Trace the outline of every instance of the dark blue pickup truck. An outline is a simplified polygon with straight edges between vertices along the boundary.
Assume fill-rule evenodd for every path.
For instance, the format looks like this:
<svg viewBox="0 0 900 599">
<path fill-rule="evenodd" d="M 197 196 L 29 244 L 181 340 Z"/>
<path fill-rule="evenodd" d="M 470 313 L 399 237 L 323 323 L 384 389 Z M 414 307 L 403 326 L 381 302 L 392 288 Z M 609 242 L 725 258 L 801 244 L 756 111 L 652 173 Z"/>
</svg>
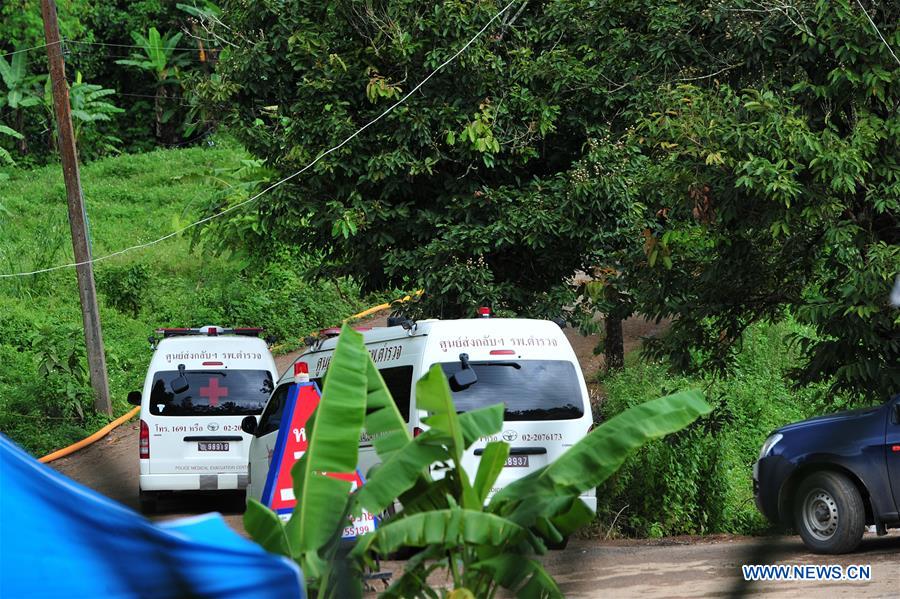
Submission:
<svg viewBox="0 0 900 599">
<path fill-rule="evenodd" d="M 772 523 L 796 529 L 810 550 L 821 553 L 846 553 L 858 547 L 866 525 L 874 525 L 879 535 L 887 534 L 887 528 L 900 527 L 900 395 L 896 395 L 882 406 L 845 412 L 819 417 L 782 427 L 768 437 L 753 468 L 754 491 L 758 508 Z"/>
</svg>

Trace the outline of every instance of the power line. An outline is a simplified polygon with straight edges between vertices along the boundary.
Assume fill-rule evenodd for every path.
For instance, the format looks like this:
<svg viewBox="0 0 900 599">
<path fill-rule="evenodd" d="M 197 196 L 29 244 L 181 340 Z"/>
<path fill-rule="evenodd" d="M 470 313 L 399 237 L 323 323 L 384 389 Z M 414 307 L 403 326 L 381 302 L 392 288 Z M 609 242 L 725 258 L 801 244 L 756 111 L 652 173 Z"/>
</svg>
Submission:
<svg viewBox="0 0 900 599">
<path fill-rule="evenodd" d="M 195 227 L 225 215 L 253 202 L 270 191 L 303 173 L 319 162 L 322 158 L 344 146 L 368 128 L 379 121 L 403 103 L 429 81 L 434 75 L 456 59 L 487 30 L 489 26 L 501 16 L 514 4 L 520 0 L 512 0 L 491 18 L 486 24 L 455 53 L 436 68 L 406 94 L 375 118 L 364 125 L 338 144 L 319 154 L 315 159 L 299 170 L 281 179 L 250 198 L 228 207 L 220 212 L 201 219 L 150 242 L 133 245 L 109 254 L 81 262 L 77 262 L 26 272 L 0 274 L 0 278 L 8 278 L 32 275 L 75 267 L 85 264 L 94 263 L 121 255 L 132 251 L 149 247 L 169 239 Z"/>
<path fill-rule="evenodd" d="M 66 39 L 66 43 L 71 43 L 85 45 L 110 47 L 129 48 L 138 48 L 142 49 L 146 47 L 142 45 L 120 44 L 114 43 L 90 42 Z M 202 49 L 197 46 L 191 47 L 176 47 L 168 48 L 172 50 L 200 51 Z M 218 48 L 203 48 L 204 51 L 218 50 Z"/>
<path fill-rule="evenodd" d="M 860 7 L 869 21 L 872 26 L 890 53 L 898 64 L 900 66 L 900 60 L 897 56 L 880 31 L 861 2 L 860 0 L 855 0 Z"/>
<path fill-rule="evenodd" d="M 37 46 L 26 48 L 20 49 L 6 53 L 0 55 L 0 57 L 4 57 L 30 51 L 35 50 L 46 48 L 52 45 L 59 44 L 65 40 L 60 40 L 55 42 L 47 43 Z"/>
</svg>

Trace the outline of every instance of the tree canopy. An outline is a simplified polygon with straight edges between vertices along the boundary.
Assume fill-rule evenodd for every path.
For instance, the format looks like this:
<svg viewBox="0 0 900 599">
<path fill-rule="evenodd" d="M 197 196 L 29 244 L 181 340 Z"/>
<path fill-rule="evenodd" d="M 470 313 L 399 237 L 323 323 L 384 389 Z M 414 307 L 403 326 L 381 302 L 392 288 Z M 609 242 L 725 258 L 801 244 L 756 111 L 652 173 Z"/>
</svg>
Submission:
<svg viewBox="0 0 900 599">
<path fill-rule="evenodd" d="M 807 358 L 799 380 L 833 379 L 837 385 L 875 396 L 899 388 L 898 314 L 887 306 L 890 283 L 898 268 L 900 66 L 890 47 L 900 48 L 900 6 L 894 3 L 810 0 L 765 5 L 754 1 L 560 0 L 541 3 L 522 1 L 406 102 L 305 173 L 266 195 L 253 218 L 230 224 L 230 234 L 263 250 L 273 237 L 326 255 L 327 272 L 353 275 L 371 288 L 425 286 L 424 312 L 445 316 L 469 315 L 479 303 L 522 315 L 549 315 L 572 300 L 569 278 L 577 271 L 614 273 L 618 293 L 602 296 L 605 308 L 675 318 L 670 334 L 655 349 L 683 367 L 723 366 L 749 322 L 782 317 L 786 309 L 815 328 L 815 335 L 798 340 Z M 237 43 L 218 68 L 219 81 L 205 90 L 210 102 L 219 102 L 248 148 L 282 175 L 292 173 L 378 115 L 458 49 L 503 5 L 495 1 L 265 2 L 224 1 L 222 14 Z"/>
</svg>

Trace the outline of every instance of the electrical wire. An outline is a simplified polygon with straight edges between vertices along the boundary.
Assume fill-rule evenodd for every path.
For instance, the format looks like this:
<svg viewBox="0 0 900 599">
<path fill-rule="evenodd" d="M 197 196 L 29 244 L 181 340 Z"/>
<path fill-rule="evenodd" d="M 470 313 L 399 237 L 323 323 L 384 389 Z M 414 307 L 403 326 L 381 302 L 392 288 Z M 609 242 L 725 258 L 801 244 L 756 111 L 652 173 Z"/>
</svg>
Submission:
<svg viewBox="0 0 900 599">
<path fill-rule="evenodd" d="M 143 49 L 146 46 L 140 45 L 122 44 L 114 43 L 92 42 L 67 39 L 66 42 L 75 44 L 108 47 L 131 48 Z M 199 51 L 200 47 L 196 46 L 191 47 L 177 47 L 167 48 L 171 50 Z M 204 51 L 217 50 L 219 48 L 204 48 Z"/>
<path fill-rule="evenodd" d="M 896 62 L 900 65 L 900 60 L 897 56 L 880 31 L 863 5 L 860 0 L 855 0 L 860 7 L 865 15 L 885 46 L 893 57 Z"/>
<path fill-rule="evenodd" d="M 42 45 L 26 48 L 20 49 L 6 53 L 0 55 L 0 57 L 4 57 L 30 51 L 35 50 L 46 48 L 52 45 L 58 44 L 63 42 L 64 40 L 61 39 L 55 42 L 47 43 Z"/>
<path fill-rule="evenodd" d="M 483 26 L 480 30 L 449 58 L 439 65 L 412 89 L 378 116 L 361 127 L 338 144 L 319 154 L 315 159 L 299 170 L 281 179 L 250 198 L 228 207 L 217 213 L 203 218 L 161 237 L 145 243 L 132 245 L 112 253 L 88 260 L 66 264 L 25 272 L 0 274 L 0 279 L 5 278 L 28 276 L 91 264 L 112 258 L 133 251 L 146 248 L 155 245 L 178 235 L 190 229 L 225 215 L 251 203 L 270 191 L 295 178 L 309 169 L 329 154 L 341 148 L 402 104 L 428 82 L 432 77 L 462 54 L 466 50 L 500 17 L 514 4 L 520 0 L 511 0 Z"/>
</svg>

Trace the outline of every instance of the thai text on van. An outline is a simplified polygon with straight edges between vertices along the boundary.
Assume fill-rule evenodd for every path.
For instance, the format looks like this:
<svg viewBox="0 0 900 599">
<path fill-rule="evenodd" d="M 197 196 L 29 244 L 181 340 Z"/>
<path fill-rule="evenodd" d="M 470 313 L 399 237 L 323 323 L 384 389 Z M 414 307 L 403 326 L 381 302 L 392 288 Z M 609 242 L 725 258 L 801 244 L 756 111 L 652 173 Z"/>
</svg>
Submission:
<svg viewBox="0 0 900 599">
<path fill-rule="evenodd" d="M 558 347 L 558 340 L 551 337 L 495 337 L 486 336 L 484 337 L 459 337 L 447 339 L 441 339 L 438 344 L 442 351 L 446 352 L 454 348 L 464 349 L 473 348 L 506 347 L 532 348 L 545 347 Z"/>
<path fill-rule="evenodd" d="M 218 359 L 241 360 L 262 360 L 263 354 L 259 352 L 248 352 L 244 351 L 230 352 L 210 352 L 205 350 L 198 352 L 188 352 L 166 353 L 164 357 L 169 364 L 174 361 L 193 360 L 207 360 Z"/>
<path fill-rule="evenodd" d="M 400 358 L 402 354 L 402 345 L 386 346 L 369 350 L 370 356 L 375 364 L 396 360 Z M 333 356 L 329 355 L 318 358 L 314 370 L 317 375 L 327 370 Z"/>
</svg>

